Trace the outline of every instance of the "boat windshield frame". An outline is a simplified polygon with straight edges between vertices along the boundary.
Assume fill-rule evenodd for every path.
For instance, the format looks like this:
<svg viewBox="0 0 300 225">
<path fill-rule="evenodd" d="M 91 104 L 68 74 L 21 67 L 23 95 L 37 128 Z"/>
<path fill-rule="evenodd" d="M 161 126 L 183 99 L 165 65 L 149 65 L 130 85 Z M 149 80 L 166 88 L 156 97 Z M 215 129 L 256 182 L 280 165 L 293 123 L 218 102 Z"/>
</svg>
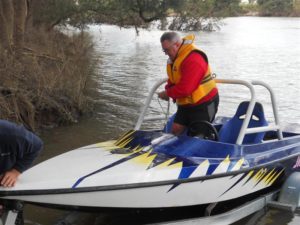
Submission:
<svg viewBox="0 0 300 225">
<path fill-rule="evenodd" d="M 277 131 L 277 136 L 279 140 L 283 139 L 282 129 L 280 125 L 280 122 L 277 107 L 275 95 L 271 87 L 265 82 L 256 80 L 250 81 L 241 80 L 237 79 L 215 79 L 216 84 L 227 84 L 242 85 L 248 88 L 251 95 L 248 108 L 237 139 L 236 144 L 241 146 L 246 134 L 258 133 L 262 132 L 271 131 Z M 274 118 L 274 124 L 265 126 L 252 128 L 248 128 L 249 123 L 251 118 L 256 101 L 256 94 L 254 86 L 261 86 L 267 89 L 270 95 L 270 99 Z M 151 89 L 147 98 L 142 108 L 138 119 L 135 125 L 134 130 L 140 130 L 141 127 L 144 121 L 157 120 L 167 120 L 169 113 L 169 106 L 167 110 L 166 116 L 155 117 L 151 117 L 145 118 L 145 116 L 152 100 L 154 95 L 159 87 L 167 81 L 167 79 L 161 79 L 155 83 Z"/>
</svg>

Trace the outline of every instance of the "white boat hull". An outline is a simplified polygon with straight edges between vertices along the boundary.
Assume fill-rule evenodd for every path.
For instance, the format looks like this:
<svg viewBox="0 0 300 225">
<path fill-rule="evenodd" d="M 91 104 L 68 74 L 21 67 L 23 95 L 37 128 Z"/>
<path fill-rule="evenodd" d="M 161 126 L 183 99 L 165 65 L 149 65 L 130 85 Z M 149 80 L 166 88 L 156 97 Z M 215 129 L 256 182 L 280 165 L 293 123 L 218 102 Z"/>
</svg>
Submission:
<svg viewBox="0 0 300 225">
<path fill-rule="evenodd" d="M 10 189 L 0 188 L 0 198 L 19 200 L 31 202 L 69 206 L 125 208 L 161 208 L 199 205 L 235 199 L 269 187 L 283 175 L 284 169 L 268 168 L 246 169 L 243 158 L 231 159 L 227 157 L 214 162 L 207 159 L 200 160 L 199 164 L 190 164 L 194 166 L 192 172 L 188 172 L 191 167 L 182 158 L 160 156 L 156 153 L 152 153 L 152 149 L 147 146 L 131 149 L 128 154 L 123 147 L 123 141 L 127 142 L 125 138 L 118 141 L 112 141 L 100 143 L 71 151 L 48 160 L 24 172 L 21 176 L 17 185 Z M 178 137 L 168 137 L 166 142 Z"/>
</svg>

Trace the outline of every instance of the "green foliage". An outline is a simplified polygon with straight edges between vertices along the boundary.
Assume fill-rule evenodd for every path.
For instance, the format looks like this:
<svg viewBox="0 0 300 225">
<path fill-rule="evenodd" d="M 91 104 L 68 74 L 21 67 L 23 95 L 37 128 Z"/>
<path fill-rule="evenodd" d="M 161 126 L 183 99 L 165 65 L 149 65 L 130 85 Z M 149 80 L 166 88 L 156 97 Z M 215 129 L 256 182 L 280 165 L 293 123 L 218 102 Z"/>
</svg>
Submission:
<svg viewBox="0 0 300 225">
<path fill-rule="evenodd" d="M 260 15 L 265 16 L 288 16 L 293 10 L 293 0 L 258 0 L 257 3 L 259 7 Z"/>
<path fill-rule="evenodd" d="M 121 26 L 146 26 L 149 22 L 157 20 L 167 16 L 167 9 L 168 11 L 170 1 L 160 0 L 80 0 L 79 3 L 80 10 L 83 16 L 86 17 L 89 22 L 100 23 L 104 23 L 113 24 Z"/>
<path fill-rule="evenodd" d="M 173 8 L 174 14 L 175 15 L 171 23 L 168 28 L 172 30 L 205 30 L 207 26 L 207 24 L 210 24 L 209 18 L 211 18 L 213 12 L 214 4 L 214 0 L 204 1 L 192 0 L 188 0 L 186 1 L 182 1 L 182 4 L 178 5 L 177 5 Z"/>
<path fill-rule="evenodd" d="M 219 1 L 215 0 L 214 3 L 214 15 L 217 16 L 225 17 L 232 16 L 237 16 L 241 12 L 240 1 L 241 0 L 225 0 Z"/>
<path fill-rule="evenodd" d="M 160 20 L 166 22 L 170 15 L 174 20 L 169 24 L 164 23 L 164 25 L 170 26 L 170 29 L 188 30 L 211 29 L 216 25 L 218 20 L 222 17 L 236 15 L 240 12 L 239 0 L 32 0 L 34 4 L 32 3 L 34 20 L 35 24 L 45 24 L 50 28 L 58 24 L 70 24 L 77 27 L 84 27 L 85 24 L 92 23 L 105 23 L 117 25 L 123 27 L 131 26 L 140 27 L 148 27 L 151 22 Z"/>
<path fill-rule="evenodd" d="M 181 1 L 181 4 L 175 5 L 174 6 L 173 10 L 176 16 L 169 27 L 169 29 L 176 30 L 212 30 L 219 27 L 219 22 L 222 17 L 233 16 L 237 15 L 240 10 L 239 0 L 222 0 L 224 1 L 216 0 L 188 0 L 186 1 Z"/>
<path fill-rule="evenodd" d="M 258 5 L 256 4 L 244 4 L 246 3 L 240 5 L 241 9 L 241 15 L 258 15 L 258 10 L 259 12 Z"/>
<path fill-rule="evenodd" d="M 60 24 L 65 25 L 69 19 L 78 12 L 78 6 L 74 0 L 32 0 L 29 9 L 31 14 L 32 20 L 32 24 L 35 26 L 45 26 L 50 29 L 56 25 Z"/>
</svg>

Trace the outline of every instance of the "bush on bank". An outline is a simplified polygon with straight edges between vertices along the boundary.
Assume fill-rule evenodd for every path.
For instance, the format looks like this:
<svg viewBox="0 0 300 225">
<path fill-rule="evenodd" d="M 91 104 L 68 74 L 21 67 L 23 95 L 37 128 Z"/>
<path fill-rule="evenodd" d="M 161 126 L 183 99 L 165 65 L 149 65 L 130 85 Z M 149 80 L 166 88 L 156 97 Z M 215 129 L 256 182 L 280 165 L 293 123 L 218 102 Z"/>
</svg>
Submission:
<svg viewBox="0 0 300 225">
<path fill-rule="evenodd" d="M 83 32 L 69 36 L 55 29 L 47 32 L 33 28 L 25 32 L 24 44 L 22 48 L 15 51 L 10 52 L 0 47 L 0 118 L 21 123 L 33 130 L 38 128 L 76 122 L 79 116 L 85 111 L 91 109 L 91 105 L 88 97 L 86 93 L 87 83 L 90 76 L 93 71 L 93 48 L 91 38 Z"/>
</svg>

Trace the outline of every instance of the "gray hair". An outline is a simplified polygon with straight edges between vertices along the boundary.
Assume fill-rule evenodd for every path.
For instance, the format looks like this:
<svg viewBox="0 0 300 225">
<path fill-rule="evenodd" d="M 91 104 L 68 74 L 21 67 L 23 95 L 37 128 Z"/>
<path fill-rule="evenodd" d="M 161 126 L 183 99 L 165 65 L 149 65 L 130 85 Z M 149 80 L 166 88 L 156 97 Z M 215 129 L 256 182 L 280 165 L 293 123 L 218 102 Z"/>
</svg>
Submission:
<svg viewBox="0 0 300 225">
<path fill-rule="evenodd" d="M 180 41 L 182 40 L 180 36 L 177 32 L 173 32 L 174 31 L 170 32 L 167 32 L 163 33 L 163 34 L 160 39 L 160 41 L 161 43 L 165 41 L 166 40 L 167 40 L 174 43 L 178 42 L 182 42 Z"/>
</svg>

